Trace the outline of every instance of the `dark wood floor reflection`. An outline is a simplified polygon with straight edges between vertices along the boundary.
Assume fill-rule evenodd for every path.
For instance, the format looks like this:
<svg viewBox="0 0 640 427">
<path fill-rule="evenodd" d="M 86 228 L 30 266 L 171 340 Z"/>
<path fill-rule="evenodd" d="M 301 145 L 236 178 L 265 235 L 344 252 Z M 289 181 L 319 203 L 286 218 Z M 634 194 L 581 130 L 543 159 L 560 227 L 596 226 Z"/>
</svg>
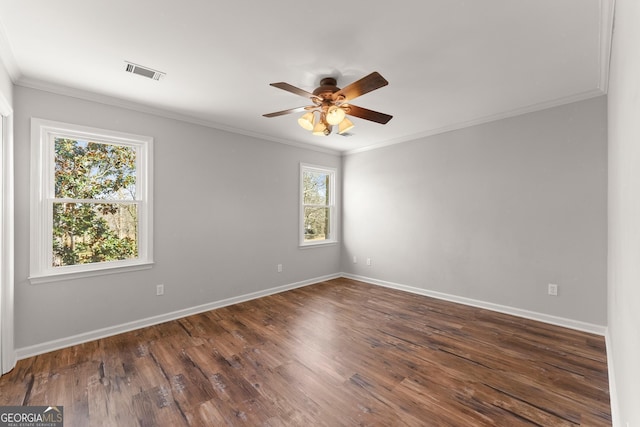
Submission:
<svg viewBox="0 0 640 427">
<path fill-rule="evenodd" d="M 602 337 L 479 309 L 379 287 L 347 279 L 337 279 L 19 361 L 15 369 L 0 379 L 0 405 L 64 405 L 65 426 L 399 426 L 576 426 L 611 426 L 605 346 Z"/>
</svg>

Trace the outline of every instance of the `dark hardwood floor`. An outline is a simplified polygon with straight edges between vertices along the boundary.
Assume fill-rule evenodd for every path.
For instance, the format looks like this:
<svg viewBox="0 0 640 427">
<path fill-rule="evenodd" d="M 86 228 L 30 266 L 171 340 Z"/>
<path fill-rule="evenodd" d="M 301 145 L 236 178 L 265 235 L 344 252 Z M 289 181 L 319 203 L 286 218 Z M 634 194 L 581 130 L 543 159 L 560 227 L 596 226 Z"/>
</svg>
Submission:
<svg viewBox="0 0 640 427">
<path fill-rule="evenodd" d="M 507 315 L 374 286 L 347 279 L 337 279 L 19 361 L 14 370 L 0 378 L 0 405 L 64 405 L 65 426 L 400 426 L 611 426 L 605 346 L 602 337 Z"/>
</svg>

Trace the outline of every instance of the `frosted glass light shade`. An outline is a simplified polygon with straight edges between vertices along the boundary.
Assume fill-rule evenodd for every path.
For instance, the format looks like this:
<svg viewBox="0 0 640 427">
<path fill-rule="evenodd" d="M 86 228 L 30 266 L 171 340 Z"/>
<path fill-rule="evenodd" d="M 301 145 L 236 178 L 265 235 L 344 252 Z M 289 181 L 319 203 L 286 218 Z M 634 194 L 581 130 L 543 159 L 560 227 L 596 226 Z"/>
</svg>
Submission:
<svg viewBox="0 0 640 427">
<path fill-rule="evenodd" d="M 301 127 L 307 130 L 312 131 L 314 128 L 315 120 L 315 116 L 312 112 L 308 112 L 301 116 L 298 120 L 298 122 Z"/>
<path fill-rule="evenodd" d="M 322 121 L 319 121 L 315 126 L 313 129 L 313 135 L 319 136 L 323 136 L 327 135 L 326 130 L 327 132 L 327 128 L 325 125 Z"/>
<path fill-rule="evenodd" d="M 344 120 L 339 123 L 338 132 L 340 134 L 342 134 L 350 130 L 354 127 L 354 125 L 349 119 L 345 117 Z"/>
<path fill-rule="evenodd" d="M 342 122 L 345 118 L 345 112 L 342 108 L 334 106 L 330 106 L 328 110 L 326 115 L 326 119 L 329 124 L 332 125 L 337 125 Z"/>
</svg>

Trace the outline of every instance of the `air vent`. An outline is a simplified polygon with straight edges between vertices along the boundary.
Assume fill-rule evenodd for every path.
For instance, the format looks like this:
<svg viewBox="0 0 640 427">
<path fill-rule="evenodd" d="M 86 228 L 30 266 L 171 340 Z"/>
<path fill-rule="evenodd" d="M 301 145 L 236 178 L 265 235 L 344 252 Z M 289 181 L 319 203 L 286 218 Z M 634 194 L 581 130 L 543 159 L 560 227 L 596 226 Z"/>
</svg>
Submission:
<svg viewBox="0 0 640 427">
<path fill-rule="evenodd" d="M 166 73 L 161 72 L 136 64 L 125 61 L 126 65 L 125 71 L 155 80 L 159 80 L 164 77 Z"/>
</svg>

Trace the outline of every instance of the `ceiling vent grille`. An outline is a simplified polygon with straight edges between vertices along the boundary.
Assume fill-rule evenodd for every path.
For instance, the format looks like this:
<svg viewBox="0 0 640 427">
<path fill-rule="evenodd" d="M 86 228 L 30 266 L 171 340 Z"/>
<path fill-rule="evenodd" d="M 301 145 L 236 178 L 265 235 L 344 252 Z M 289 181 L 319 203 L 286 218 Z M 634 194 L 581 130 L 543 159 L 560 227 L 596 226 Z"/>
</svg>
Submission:
<svg viewBox="0 0 640 427">
<path fill-rule="evenodd" d="M 145 77 L 154 80 L 159 80 L 167 74 L 156 70 L 136 64 L 125 61 L 126 66 L 125 71 Z"/>
</svg>

